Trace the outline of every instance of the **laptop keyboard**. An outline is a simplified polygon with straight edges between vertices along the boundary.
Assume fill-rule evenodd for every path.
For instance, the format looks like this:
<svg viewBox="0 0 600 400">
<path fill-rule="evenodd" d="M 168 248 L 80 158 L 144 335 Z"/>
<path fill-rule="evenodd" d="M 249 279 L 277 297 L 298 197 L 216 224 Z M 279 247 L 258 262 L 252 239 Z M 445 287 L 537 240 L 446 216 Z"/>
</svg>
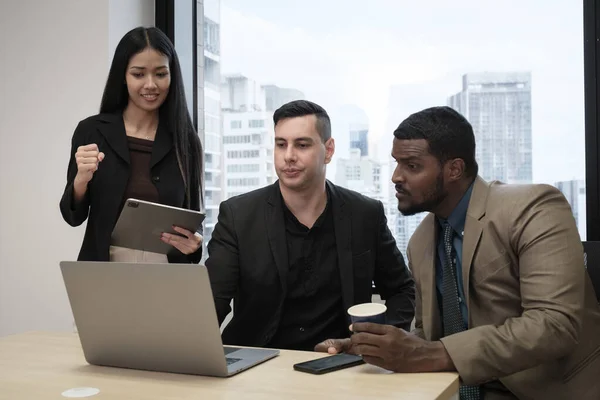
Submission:
<svg viewBox="0 0 600 400">
<path fill-rule="evenodd" d="M 241 359 L 238 358 L 226 357 L 226 362 L 227 366 L 228 366 L 232 364 L 241 360 Z"/>
<path fill-rule="evenodd" d="M 225 357 L 227 366 L 231 365 L 232 364 L 241 360 L 240 358 L 229 357 Z M 235 347 L 230 347 L 224 346 L 224 354 L 226 355 L 239 350 L 239 348 Z"/>
</svg>

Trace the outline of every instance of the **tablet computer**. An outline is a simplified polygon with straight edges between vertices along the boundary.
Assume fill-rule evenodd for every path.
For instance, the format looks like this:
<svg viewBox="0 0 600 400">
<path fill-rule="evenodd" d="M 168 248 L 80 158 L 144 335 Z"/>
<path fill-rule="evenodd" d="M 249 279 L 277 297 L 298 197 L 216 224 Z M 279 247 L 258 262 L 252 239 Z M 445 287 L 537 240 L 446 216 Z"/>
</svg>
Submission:
<svg viewBox="0 0 600 400">
<path fill-rule="evenodd" d="M 174 230 L 173 226 L 181 227 L 192 232 L 197 232 L 206 215 L 198 211 L 185 209 L 131 198 L 128 198 L 125 203 L 111 236 L 111 245 L 162 254 L 167 254 L 178 251 L 172 245 L 164 243 L 160 238 L 163 232 L 181 235 Z"/>
</svg>

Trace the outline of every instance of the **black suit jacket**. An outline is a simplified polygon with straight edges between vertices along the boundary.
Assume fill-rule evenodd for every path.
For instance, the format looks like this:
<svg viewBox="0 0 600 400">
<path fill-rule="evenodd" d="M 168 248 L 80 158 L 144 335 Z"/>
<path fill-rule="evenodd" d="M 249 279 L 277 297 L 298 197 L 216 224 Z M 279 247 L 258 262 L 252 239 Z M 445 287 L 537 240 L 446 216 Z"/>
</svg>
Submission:
<svg viewBox="0 0 600 400">
<path fill-rule="evenodd" d="M 74 132 L 67 174 L 67 182 L 60 204 L 61 213 L 66 222 L 73 226 L 79 226 L 89 217 L 78 260 L 95 261 L 109 261 L 109 250 L 112 231 L 120 213 L 124 200 L 124 195 L 130 175 L 130 164 L 129 149 L 123 119 L 120 114 L 100 114 L 81 121 Z M 200 210 L 199 186 L 192 191 L 191 204 L 187 204 L 183 179 L 178 164 L 172 140 L 172 135 L 164 125 L 159 123 L 152 151 L 150 167 L 152 180 L 158 191 L 160 203 L 177 207 Z M 73 197 L 73 183 L 78 170 L 74 156 L 78 146 L 96 143 L 101 151 L 105 153 L 105 157 L 89 183 L 85 199 L 77 205 Z M 170 263 L 197 263 L 201 260 L 202 247 L 199 251 L 187 256 L 175 249 L 168 257 Z"/>
<path fill-rule="evenodd" d="M 218 220 L 208 246 L 208 259 L 206 263 L 210 279 L 218 317 L 220 325 L 231 310 L 230 301 L 234 299 L 234 316 L 223 332 L 224 343 L 259 347 L 267 345 L 278 328 L 283 304 L 287 291 L 288 260 L 282 199 L 277 182 L 273 185 L 221 202 Z M 373 280 L 387 306 L 387 319 L 389 323 L 409 330 L 414 314 L 414 282 L 387 226 L 387 222 L 381 202 L 377 201 L 327 182 L 330 189 L 343 302 L 346 309 L 355 304 L 371 302 Z"/>
</svg>

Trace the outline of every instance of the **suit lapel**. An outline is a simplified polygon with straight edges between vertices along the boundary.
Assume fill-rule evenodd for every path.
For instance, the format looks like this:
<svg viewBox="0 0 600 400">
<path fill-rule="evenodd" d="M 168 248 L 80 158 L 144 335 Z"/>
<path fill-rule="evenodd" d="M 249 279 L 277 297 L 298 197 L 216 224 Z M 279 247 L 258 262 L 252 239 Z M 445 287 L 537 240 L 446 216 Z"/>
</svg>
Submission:
<svg viewBox="0 0 600 400">
<path fill-rule="evenodd" d="M 161 161 L 170 151 L 173 146 L 172 137 L 171 133 L 168 129 L 164 124 L 159 122 L 159 126 L 158 126 L 154 144 L 152 150 L 151 158 L 150 163 L 150 168 L 154 167 L 157 163 Z"/>
<path fill-rule="evenodd" d="M 284 296 L 284 298 L 287 292 L 287 275 L 289 267 L 288 260 L 286 236 L 282 201 L 279 189 L 279 183 L 277 182 L 271 186 L 271 191 L 266 203 L 266 228 L 270 246 L 279 274 L 280 279 Z"/>
<path fill-rule="evenodd" d="M 341 280 L 343 301 L 346 309 L 354 304 L 354 271 L 352 263 L 351 236 L 351 212 L 348 208 L 343 199 L 340 198 L 334 185 L 327 180 L 327 186 L 330 192 L 332 205 L 335 236 L 339 271 Z"/>
<path fill-rule="evenodd" d="M 104 138 L 106 143 L 111 147 L 116 154 L 126 162 L 130 163 L 129 147 L 124 123 L 121 115 L 115 114 L 105 114 L 100 118 L 104 123 L 100 125 L 99 129 Z M 163 159 L 170 151 L 173 145 L 171 134 L 166 126 L 159 122 L 150 160 L 150 169 Z"/>
<path fill-rule="evenodd" d="M 426 337 L 430 340 L 438 340 L 442 334 L 435 275 L 436 268 L 435 266 L 437 254 L 437 238 L 438 230 L 434 215 L 430 213 L 423 222 L 423 226 L 427 229 L 422 236 L 429 239 L 422 241 L 416 241 L 416 243 L 422 243 L 423 247 L 418 247 L 413 251 L 411 248 L 411 254 L 423 255 L 422 263 L 418 263 L 420 270 L 421 283 L 422 321 Z"/>
<path fill-rule="evenodd" d="M 99 130 L 105 140 L 105 143 L 112 148 L 115 153 L 126 162 L 130 164 L 129 149 L 123 119 L 121 115 L 117 114 L 103 114 L 100 119 L 104 123 L 99 126 Z M 99 150 L 103 151 L 101 144 Z"/>
<path fill-rule="evenodd" d="M 470 289 L 469 285 L 470 281 L 470 272 L 474 255 L 480 240 L 483 228 L 483 224 L 480 220 L 485 214 L 485 208 L 489 191 L 489 185 L 482 179 L 477 177 L 474 183 L 473 190 L 466 217 L 463 241 L 462 274 L 463 284 L 467 305 L 469 304 Z"/>
</svg>

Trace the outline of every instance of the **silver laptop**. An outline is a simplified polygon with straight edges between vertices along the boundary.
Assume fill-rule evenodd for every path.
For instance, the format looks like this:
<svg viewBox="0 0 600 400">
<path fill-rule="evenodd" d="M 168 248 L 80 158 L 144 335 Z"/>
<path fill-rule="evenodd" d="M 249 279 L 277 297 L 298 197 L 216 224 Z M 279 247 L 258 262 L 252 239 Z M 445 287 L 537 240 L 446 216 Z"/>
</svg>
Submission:
<svg viewBox="0 0 600 400">
<path fill-rule="evenodd" d="M 70 262 L 62 261 L 60 266 L 86 361 L 95 365 L 178 373 L 224 377 L 231 376 L 279 355 L 279 350 L 230 347 L 223 346 L 207 271 L 204 266 L 196 264 L 157 264 L 102 262 Z"/>
</svg>

